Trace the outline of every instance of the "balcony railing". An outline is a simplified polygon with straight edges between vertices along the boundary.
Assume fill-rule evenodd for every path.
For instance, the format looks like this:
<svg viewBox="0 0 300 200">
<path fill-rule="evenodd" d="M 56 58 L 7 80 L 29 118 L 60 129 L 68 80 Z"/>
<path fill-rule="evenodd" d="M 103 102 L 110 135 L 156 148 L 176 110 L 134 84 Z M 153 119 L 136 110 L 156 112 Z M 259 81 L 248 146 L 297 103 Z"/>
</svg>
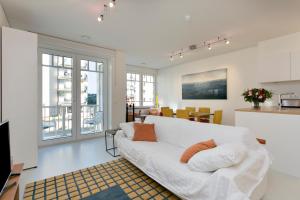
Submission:
<svg viewBox="0 0 300 200">
<path fill-rule="evenodd" d="M 71 106 L 42 106 L 42 139 L 47 140 L 56 139 L 66 137 L 72 137 L 72 130 L 73 124 L 72 122 L 75 117 L 73 117 L 72 108 Z M 81 105 L 81 111 L 80 115 L 81 119 L 80 126 L 80 134 L 84 135 L 87 134 L 92 134 L 103 131 L 103 113 L 100 109 L 100 105 Z"/>
</svg>

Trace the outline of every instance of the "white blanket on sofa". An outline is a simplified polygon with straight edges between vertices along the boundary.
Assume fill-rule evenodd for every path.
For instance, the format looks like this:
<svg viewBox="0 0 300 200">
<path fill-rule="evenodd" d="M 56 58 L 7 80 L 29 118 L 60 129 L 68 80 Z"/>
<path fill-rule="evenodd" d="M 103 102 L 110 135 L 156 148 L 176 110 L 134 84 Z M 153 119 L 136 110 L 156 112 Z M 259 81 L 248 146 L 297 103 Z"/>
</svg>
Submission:
<svg viewBox="0 0 300 200">
<path fill-rule="evenodd" d="M 234 127 L 215 125 L 193 122 L 186 120 L 151 116 L 146 119 L 145 123 L 154 123 L 156 133 L 158 138 L 158 142 L 135 142 L 129 139 L 120 131 L 117 135 L 117 144 L 121 155 L 125 157 L 152 178 L 183 199 L 200 200 L 248 200 L 258 184 L 262 181 L 266 174 L 271 163 L 267 151 L 260 145 L 256 141 L 255 137 L 250 133 L 248 129 Z M 187 165 L 178 162 L 184 150 L 191 145 L 212 138 L 218 145 L 236 141 L 243 142 L 248 148 L 248 154 L 245 160 L 238 165 L 233 167 L 220 169 L 213 173 L 194 172 L 188 169 Z"/>
</svg>

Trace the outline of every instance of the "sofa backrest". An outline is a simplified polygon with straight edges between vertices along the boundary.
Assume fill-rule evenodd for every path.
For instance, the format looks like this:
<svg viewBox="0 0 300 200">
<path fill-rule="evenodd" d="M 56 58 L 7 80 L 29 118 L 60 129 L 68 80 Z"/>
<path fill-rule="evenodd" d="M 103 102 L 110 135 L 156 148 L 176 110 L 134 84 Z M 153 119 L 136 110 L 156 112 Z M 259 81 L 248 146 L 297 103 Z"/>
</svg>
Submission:
<svg viewBox="0 0 300 200">
<path fill-rule="evenodd" d="M 242 142 L 248 146 L 253 146 L 257 145 L 255 137 L 247 128 L 220 125 L 204 123 L 201 123 L 184 119 L 166 117 L 156 116 L 146 116 L 145 123 L 155 123 L 155 130 L 159 141 L 162 141 L 185 148 L 189 147 L 193 144 L 210 139 L 214 139 L 217 145 L 233 142 Z"/>
</svg>

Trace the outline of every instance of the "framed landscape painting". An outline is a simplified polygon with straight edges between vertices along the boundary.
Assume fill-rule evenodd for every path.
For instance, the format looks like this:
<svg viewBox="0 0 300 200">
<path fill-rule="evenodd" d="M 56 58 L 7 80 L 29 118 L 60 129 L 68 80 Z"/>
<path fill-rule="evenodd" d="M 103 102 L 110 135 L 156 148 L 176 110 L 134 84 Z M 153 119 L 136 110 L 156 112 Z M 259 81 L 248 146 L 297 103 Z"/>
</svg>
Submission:
<svg viewBox="0 0 300 200">
<path fill-rule="evenodd" d="M 218 69 L 220 70 L 216 70 L 198 73 L 185 75 L 182 76 L 182 99 L 188 100 L 195 99 L 227 99 L 227 69 Z"/>
</svg>

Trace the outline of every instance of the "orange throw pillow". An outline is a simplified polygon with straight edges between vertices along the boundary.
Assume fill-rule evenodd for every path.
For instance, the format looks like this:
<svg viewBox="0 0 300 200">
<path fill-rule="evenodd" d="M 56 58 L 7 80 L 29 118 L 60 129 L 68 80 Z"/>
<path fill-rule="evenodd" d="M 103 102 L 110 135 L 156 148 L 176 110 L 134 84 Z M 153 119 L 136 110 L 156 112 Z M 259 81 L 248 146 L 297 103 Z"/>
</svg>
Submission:
<svg viewBox="0 0 300 200">
<path fill-rule="evenodd" d="M 132 140 L 135 141 L 142 141 L 157 142 L 157 138 L 155 133 L 154 124 L 135 123 L 134 123 L 134 136 Z"/>
<path fill-rule="evenodd" d="M 187 163 L 192 156 L 201 151 L 209 149 L 216 147 L 216 145 L 213 139 L 206 141 L 195 144 L 189 147 L 189 148 L 185 150 L 181 157 L 180 161 L 183 163 Z"/>
</svg>

